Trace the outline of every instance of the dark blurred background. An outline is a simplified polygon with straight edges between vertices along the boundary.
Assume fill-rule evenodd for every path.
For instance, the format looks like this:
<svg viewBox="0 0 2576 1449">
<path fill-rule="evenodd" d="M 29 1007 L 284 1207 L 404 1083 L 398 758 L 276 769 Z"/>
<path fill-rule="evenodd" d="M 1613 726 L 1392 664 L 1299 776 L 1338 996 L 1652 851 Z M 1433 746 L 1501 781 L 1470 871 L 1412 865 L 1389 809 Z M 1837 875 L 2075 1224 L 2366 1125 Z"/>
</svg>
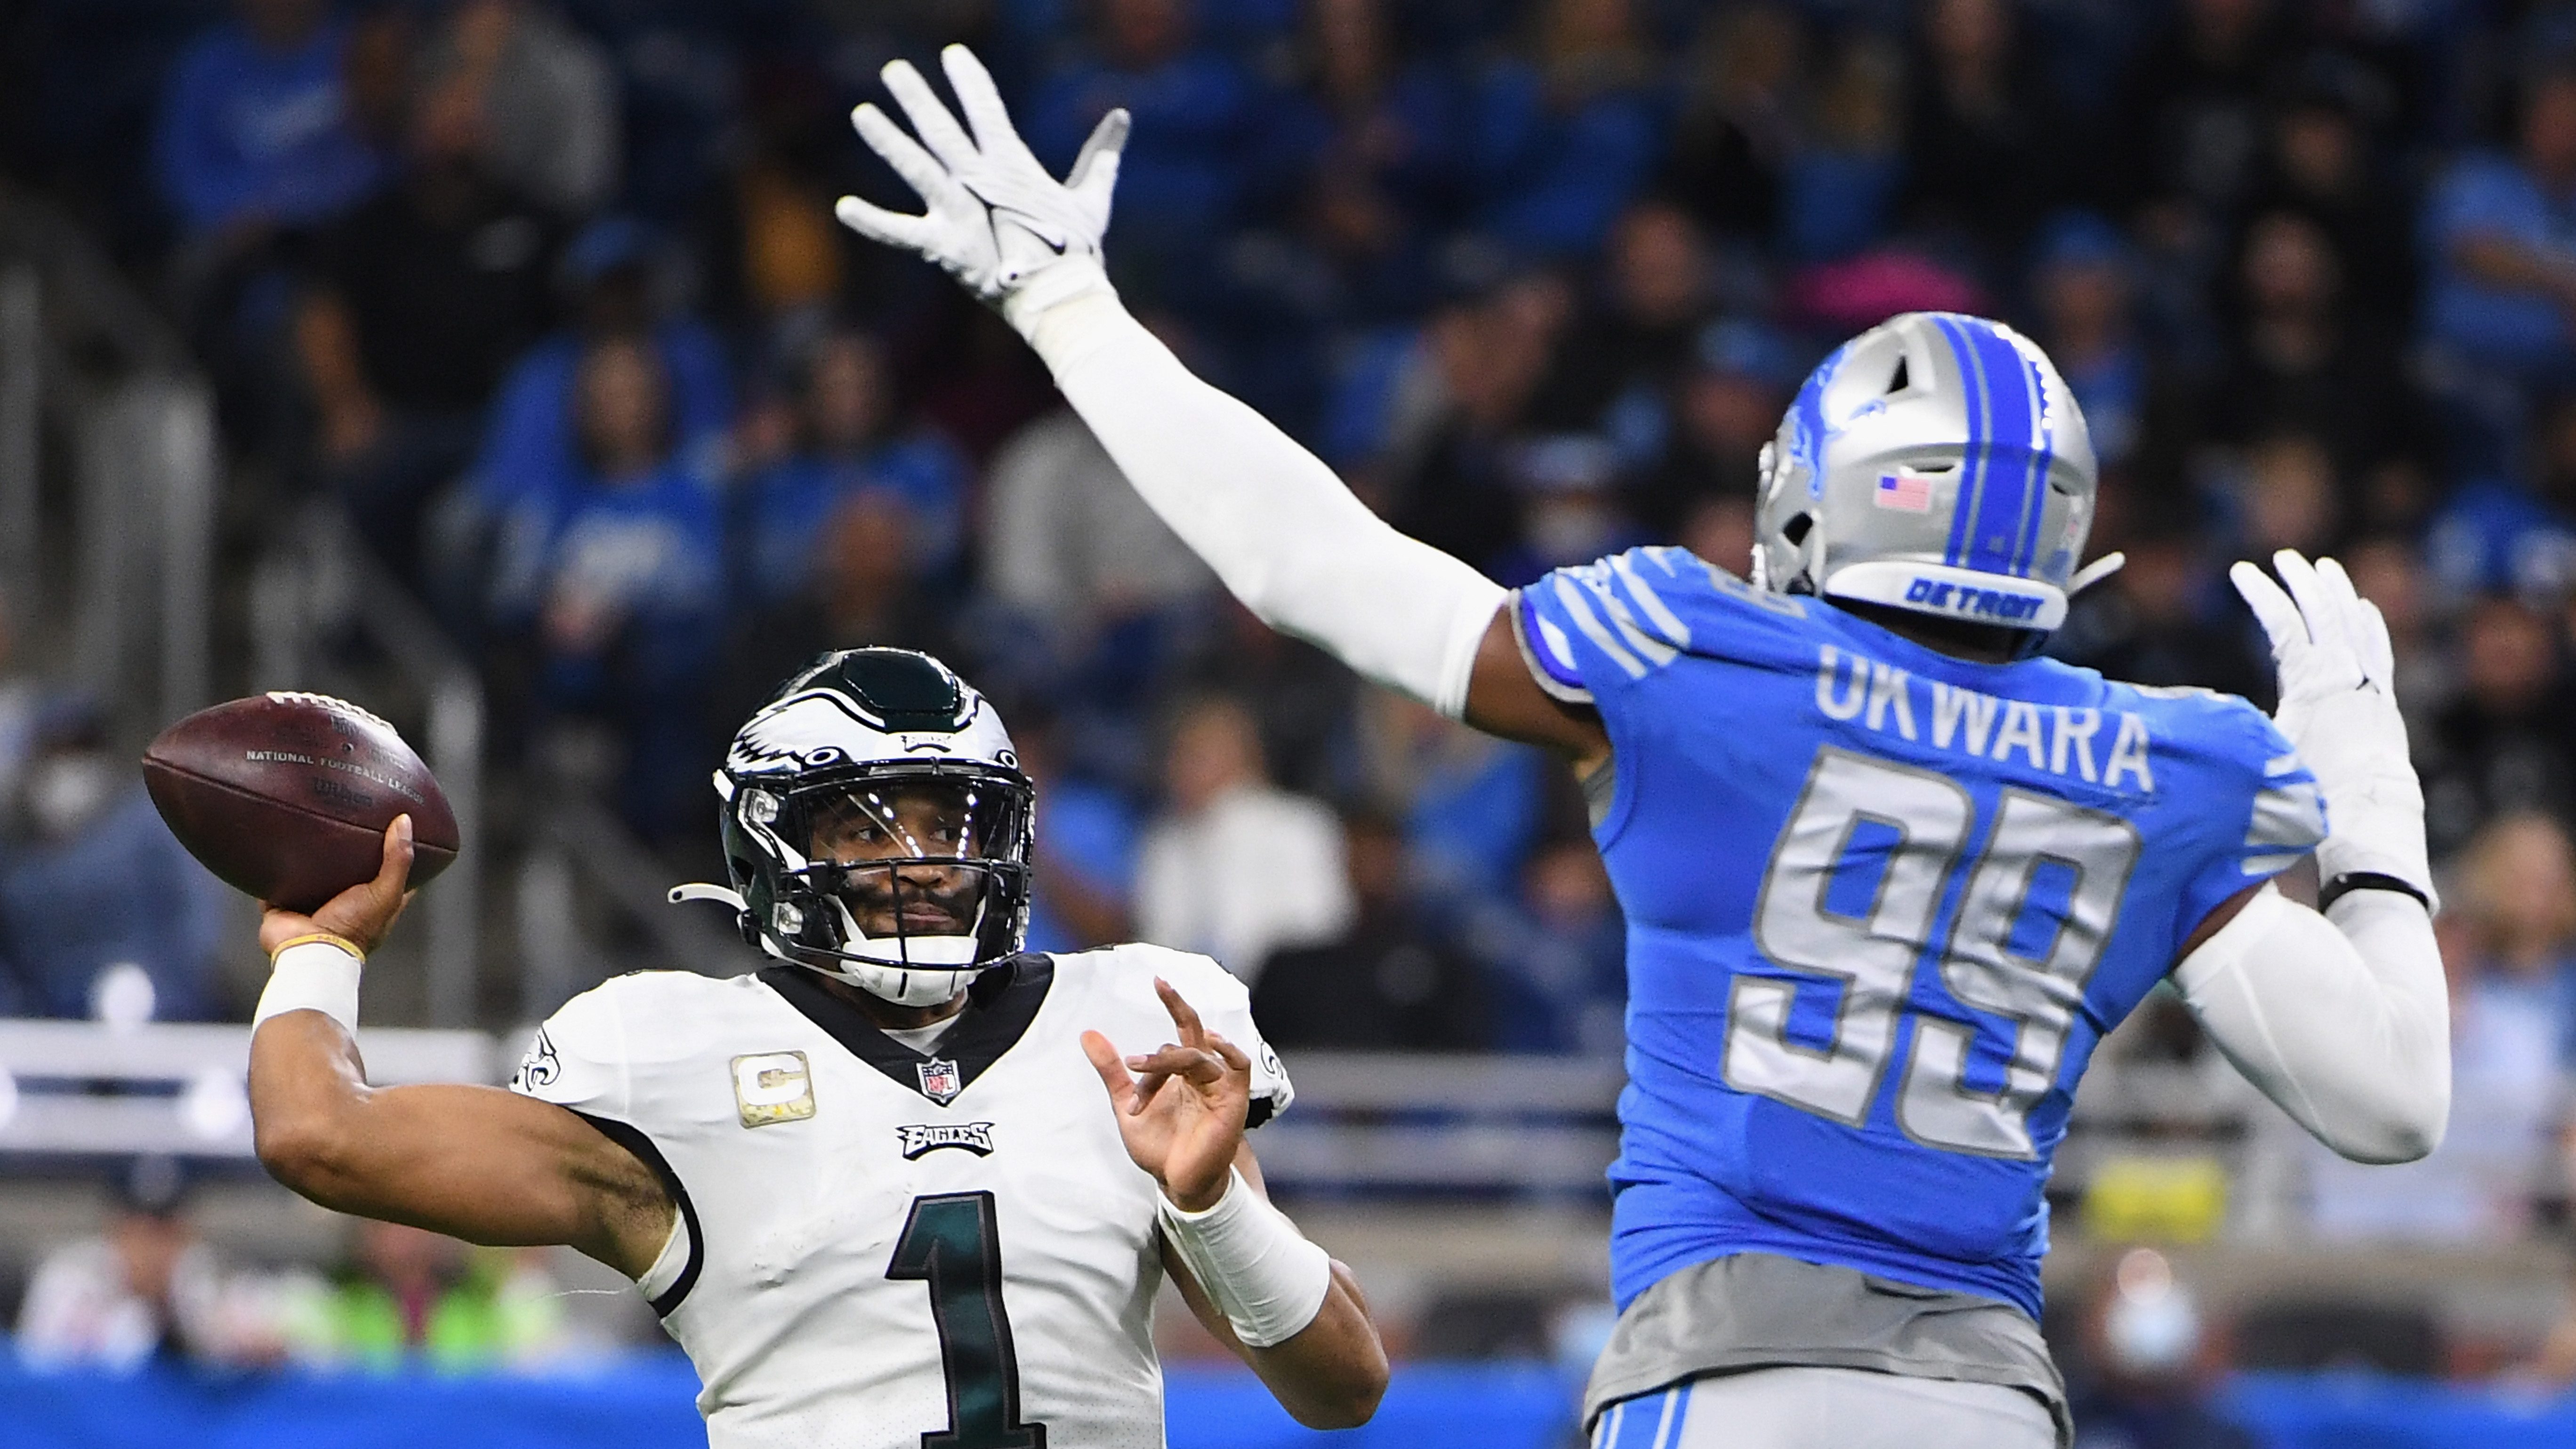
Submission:
<svg viewBox="0 0 2576 1449">
<path fill-rule="evenodd" d="M 1139 502 L 1010 331 L 935 271 L 838 228 L 835 196 L 915 204 L 846 125 L 885 61 L 973 44 L 1041 157 L 1060 169 L 1107 107 L 1136 115 L 1107 253 L 1126 302 L 1198 369 L 1326 457 L 1377 510 L 1509 585 L 1644 540 L 1745 569 L 1756 456 L 1803 373 L 1844 337 L 1903 309 L 2002 316 L 2049 348 L 2085 409 L 2105 476 L 2092 553 L 2126 550 L 2128 568 L 2081 599 L 2053 651 L 2128 680 L 2270 695 L 2268 658 L 2223 569 L 2283 547 L 2340 554 L 2388 616 L 2446 895 L 2461 1094 L 2450 1146 L 2420 1168 L 2354 1171 L 2286 1136 L 2162 998 L 2108 1046 L 2060 1175 L 2062 1339 L 2082 1378 L 2118 1400 L 2128 1333 L 2193 1403 L 2220 1366 L 2366 1362 L 2418 1374 L 2576 1379 L 2576 1325 L 2561 1316 L 2562 1082 L 2576 1044 L 2576 732 L 2566 719 L 2576 563 L 2576 5 L 2495 0 L 1525 0 L 5 0 L 0 34 L 0 1012 L 151 1036 L 161 1022 L 245 1020 L 259 980 L 243 913 L 163 833 L 127 764 L 138 742 L 186 709 L 257 687 L 342 691 L 402 721 L 460 800 L 470 853 L 370 978 L 369 1017 L 508 1058 L 521 1025 L 616 969 L 746 969 L 721 921 L 657 904 L 671 880 L 719 877 L 707 777 L 731 728 L 813 651 L 875 643 L 933 650 L 998 701 L 1041 782 L 1039 949 L 1138 937 L 1214 954 L 1236 972 L 1333 1131 L 1281 1143 L 1283 1180 L 1382 1264 L 1397 1314 L 1427 1356 L 1587 1353 L 1622 999 L 1620 922 L 1564 772 L 1374 689 L 1246 616 Z M 331 1225 L 263 1238 L 220 1071 L 179 1084 L 153 1049 L 105 1076 L 26 1068 L 61 1038 L 0 1032 L 0 1064 L 27 1081 L 0 1116 L 0 1242 L 19 1277 L 118 1204 L 161 1202 L 125 1180 L 166 1150 L 256 1261 L 324 1262 Z M 511 1273 L 360 1236 L 340 1256 L 464 1283 L 503 1303 Z M 275 1305 L 240 1310 L 265 1355 L 292 1339 Z M 2143 1410 L 2122 1444 L 2202 1443 Z M 103 1099 L 131 1123 L 76 1126 Z"/>
</svg>

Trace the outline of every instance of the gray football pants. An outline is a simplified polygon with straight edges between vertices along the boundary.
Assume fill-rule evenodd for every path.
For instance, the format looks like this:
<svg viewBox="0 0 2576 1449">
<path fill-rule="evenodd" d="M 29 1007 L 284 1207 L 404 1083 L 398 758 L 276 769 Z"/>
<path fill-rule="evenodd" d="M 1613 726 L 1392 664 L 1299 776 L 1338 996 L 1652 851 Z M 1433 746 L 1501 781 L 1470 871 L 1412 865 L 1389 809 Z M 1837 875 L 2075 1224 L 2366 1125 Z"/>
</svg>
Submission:
<svg viewBox="0 0 2576 1449">
<path fill-rule="evenodd" d="M 1596 1421 L 1591 1449 L 2054 1449 L 2058 1437 L 2049 1410 L 2033 1395 L 2008 1387 L 1838 1368 L 1797 1366 L 1769 1368 L 1705 1377 L 1613 1404 Z"/>
</svg>

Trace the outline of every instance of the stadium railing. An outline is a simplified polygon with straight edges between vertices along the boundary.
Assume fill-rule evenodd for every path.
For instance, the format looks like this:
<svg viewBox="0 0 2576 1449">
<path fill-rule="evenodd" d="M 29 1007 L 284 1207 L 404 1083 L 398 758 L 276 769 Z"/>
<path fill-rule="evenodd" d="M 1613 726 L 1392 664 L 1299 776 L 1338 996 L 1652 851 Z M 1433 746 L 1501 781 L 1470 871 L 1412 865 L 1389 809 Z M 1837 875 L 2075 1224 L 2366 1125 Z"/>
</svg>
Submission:
<svg viewBox="0 0 2576 1449">
<path fill-rule="evenodd" d="M 0 1153 L 80 1157 L 154 1153 L 207 1158 L 248 1158 L 253 1146 L 245 1081 L 250 1028 L 240 1025 L 151 1023 L 122 1028 L 91 1022 L 0 1019 Z M 497 1080 L 496 1042 L 481 1032 L 368 1028 L 362 1035 L 369 1076 L 379 1084 Z"/>
<path fill-rule="evenodd" d="M 16 666 L 76 679 L 119 714 L 120 729 L 144 732 L 207 702 L 215 509 L 220 466 L 211 391 L 171 329 L 78 225 L 44 201 L 0 183 L 0 589 L 10 607 Z M 73 504 L 68 534 L 56 530 L 43 500 L 50 480 L 61 480 Z M 49 436 L 69 444 L 61 457 L 46 447 Z"/>
<path fill-rule="evenodd" d="M 1297 1093 L 1294 1111 L 1260 1130 L 1257 1141 L 1267 1175 L 1292 1191 L 1330 1195 L 1602 1197 L 1604 1171 L 1616 1150 L 1615 1102 L 1624 1077 L 1617 1061 L 1527 1056 L 1292 1051 L 1285 1056 Z M 250 1149 L 244 1080 L 250 1032 L 246 1026 L 150 1023 L 121 1028 L 104 1023 L 0 1019 L 0 1153 L 247 1155 Z M 2193 1113 L 2223 1124 L 2235 1119 L 2209 1107 L 2172 1071 L 2131 1067 L 2118 1073 L 2106 1096 L 2129 1109 L 2083 1120 L 2079 1136 L 2093 1161 L 2122 1150 L 2197 1149 L 2184 1127 Z M 476 1031 L 364 1027 L 360 1036 L 371 1077 L 381 1083 L 436 1081 L 499 1082 L 515 1062 L 521 1042 Z M 2163 1099 L 2163 1115 L 2141 1115 L 2136 1108 Z"/>
</svg>

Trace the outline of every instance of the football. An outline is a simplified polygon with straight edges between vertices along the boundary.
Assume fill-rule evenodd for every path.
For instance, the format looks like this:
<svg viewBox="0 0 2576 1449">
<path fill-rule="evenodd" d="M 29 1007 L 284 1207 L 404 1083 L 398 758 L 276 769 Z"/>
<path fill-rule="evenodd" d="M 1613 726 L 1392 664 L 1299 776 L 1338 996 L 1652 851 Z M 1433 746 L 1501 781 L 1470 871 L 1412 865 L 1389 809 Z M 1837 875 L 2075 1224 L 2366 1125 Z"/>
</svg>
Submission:
<svg viewBox="0 0 2576 1449">
<path fill-rule="evenodd" d="M 308 913 L 345 888 L 373 878 L 380 867 L 382 834 L 398 814 L 411 814 L 416 846 L 410 884 L 422 885 L 448 867 L 460 848 L 458 824 L 447 800 L 428 768 L 388 722 L 348 702 L 318 694 L 278 691 L 217 705 L 180 719 L 152 741 L 141 762 L 149 794 L 176 838 L 218 878 L 262 901 Z"/>
</svg>

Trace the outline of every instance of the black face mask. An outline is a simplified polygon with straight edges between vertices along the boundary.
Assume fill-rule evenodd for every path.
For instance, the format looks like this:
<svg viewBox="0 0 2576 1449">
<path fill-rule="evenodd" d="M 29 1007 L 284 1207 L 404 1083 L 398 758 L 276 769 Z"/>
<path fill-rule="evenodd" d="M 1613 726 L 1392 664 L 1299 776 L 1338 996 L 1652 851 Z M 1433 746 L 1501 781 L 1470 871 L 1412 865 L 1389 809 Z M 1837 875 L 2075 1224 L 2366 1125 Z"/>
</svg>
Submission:
<svg viewBox="0 0 2576 1449">
<path fill-rule="evenodd" d="M 792 790 L 777 800 L 770 826 L 779 845 L 806 863 L 777 870 L 767 927 L 780 946 L 809 964 L 852 961 L 899 967 L 961 968 L 1000 959 L 1017 951 L 1029 896 L 1027 853 L 1032 792 L 1023 776 L 985 766 L 927 762 L 883 765 Z"/>
</svg>

